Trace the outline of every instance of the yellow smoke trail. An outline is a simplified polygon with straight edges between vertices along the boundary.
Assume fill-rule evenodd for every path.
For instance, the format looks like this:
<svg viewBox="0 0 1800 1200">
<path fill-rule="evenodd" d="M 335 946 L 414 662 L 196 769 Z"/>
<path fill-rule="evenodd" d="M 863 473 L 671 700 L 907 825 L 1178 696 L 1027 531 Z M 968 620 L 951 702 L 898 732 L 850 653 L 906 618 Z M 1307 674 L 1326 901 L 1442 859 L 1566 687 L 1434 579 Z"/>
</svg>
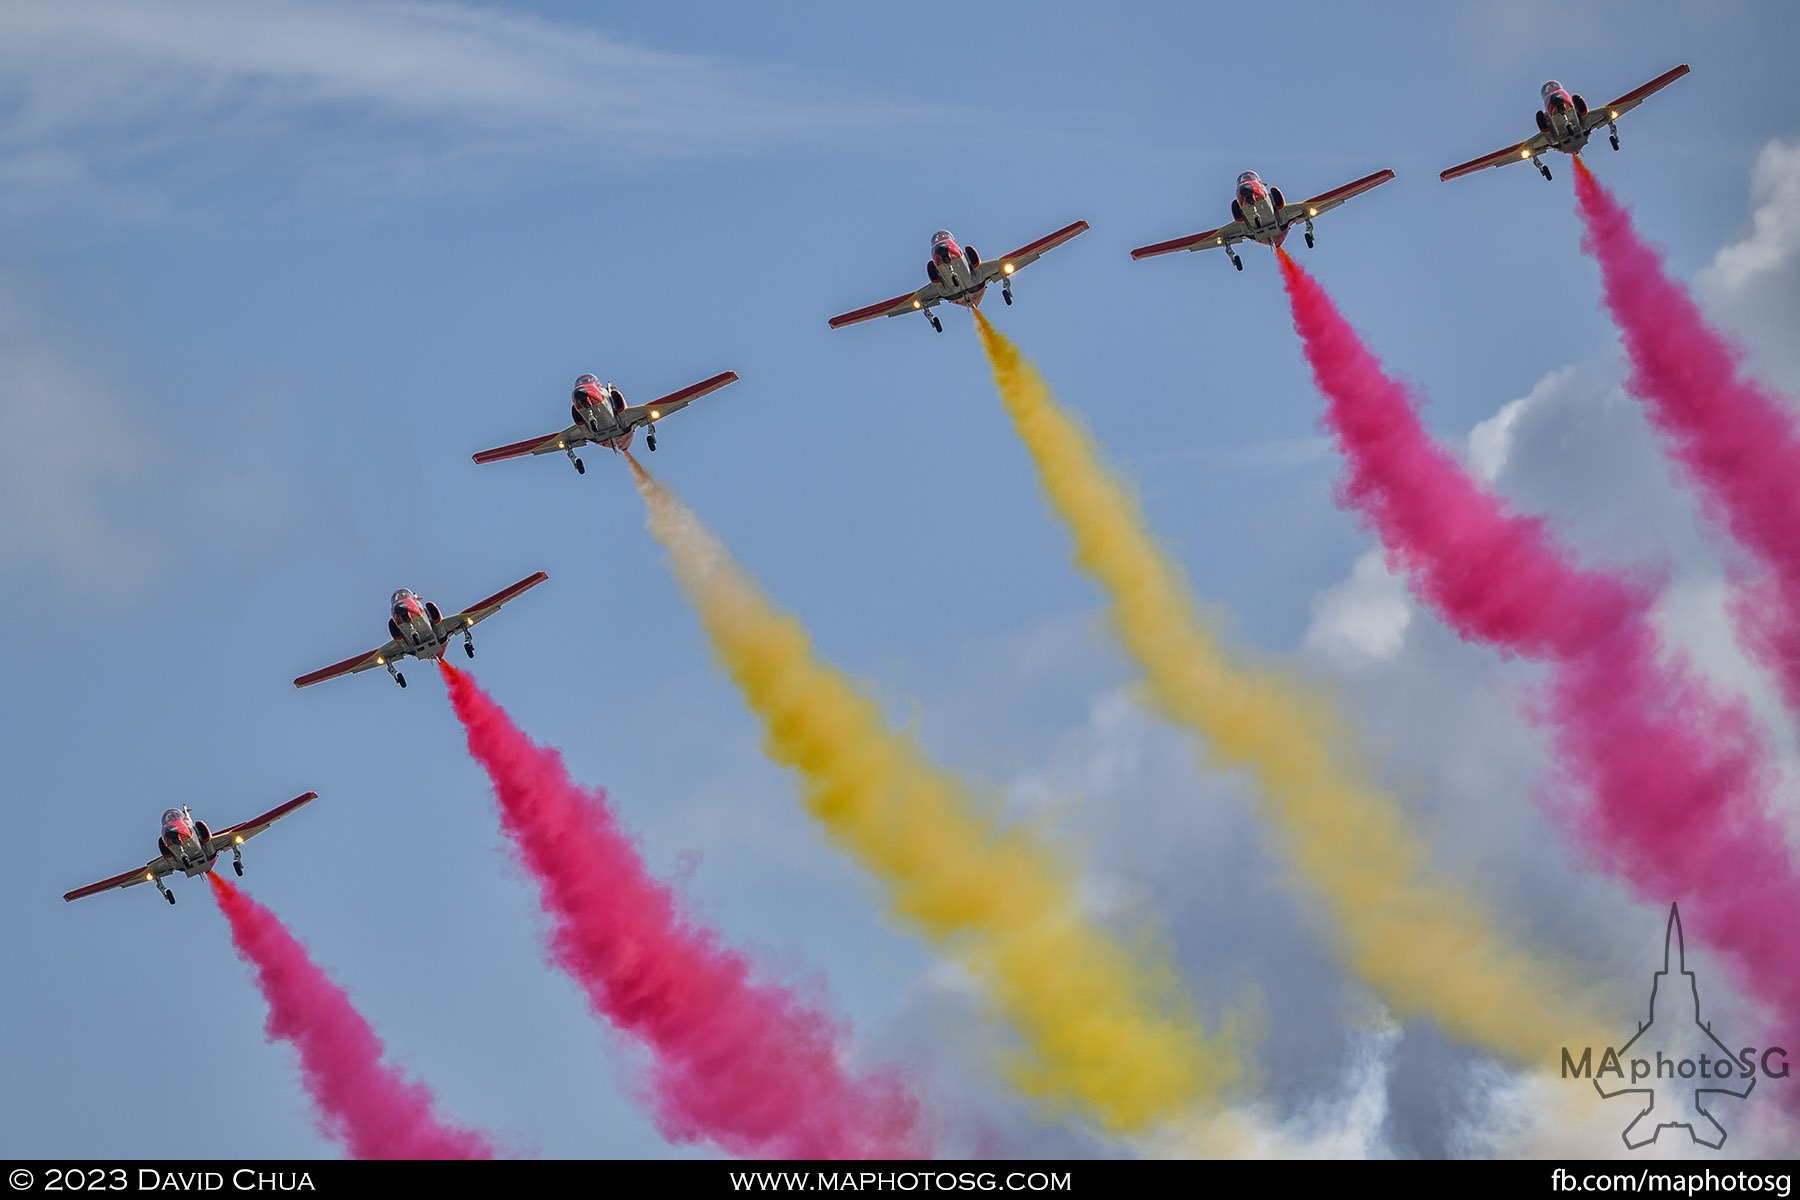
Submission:
<svg viewBox="0 0 1800 1200">
<path fill-rule="evenodd" d="M 1226 651 L 1197 607 L 1179 570 L 1156 545 L 1134 500 L 1099 457 L 1090 433 L 1056 401 L 1045 382 L 1014 346 L 976 310 L 975 319 L 1005 406 L 1036 467 L 1046 498 L 1074 538 L 1076 563 L 1106 591 L 1114 632 L 1145 675 L 1149 699 L 1166 717 L 1200 735 L 1219 764 L 1248 771 L 1277 845 L 1303 886 L 1313 889 L 1328 905 L 1346 963 L 1400 1015 L 1426 1015 L 1453 1037 L 1542 1067 L 1562 1045 L 1604 1044 L 1616 1025 L 1599 1017 L 1611 1006 L 1571 984 L 1567 972 L 1512 946 L 1466 893 L 1430 873 L 1425 849 L 1392 797 L 1374 785 L 1324 692 Z"/>
<path fill-rule="evenodd" d="M 1165 955 L 1136 955 L 1089 920 L 1074 890 L 1071 867 L 1029 829 L 1001 828 L 988 806 L 927 759 L 913 741 L 888 730 L 877 705 L 815 651 L 797 621 L 778 610 L 695 517 L 633 460 L 633 476 L 648 508 L 648 528 L 670 553 L 679 583 L 696 609 L 717 656 L 766 728 L 765 749 L 774 760 L 800 773 L 806 807 L 837 843 L 890 888 L 895 911 L 945 949 L 976 979 L 989 1006 L 1018 1033 L 1025 1049 L 1008 1056 L 1007 1071 L 1016 1087 L 1054 1108 L 1079 1111 L 1113 1134 L 1142 1132 L 1205 1110 L 1241 1075 L 1233 1030 L 1207 1037 Z"/>
</svg>

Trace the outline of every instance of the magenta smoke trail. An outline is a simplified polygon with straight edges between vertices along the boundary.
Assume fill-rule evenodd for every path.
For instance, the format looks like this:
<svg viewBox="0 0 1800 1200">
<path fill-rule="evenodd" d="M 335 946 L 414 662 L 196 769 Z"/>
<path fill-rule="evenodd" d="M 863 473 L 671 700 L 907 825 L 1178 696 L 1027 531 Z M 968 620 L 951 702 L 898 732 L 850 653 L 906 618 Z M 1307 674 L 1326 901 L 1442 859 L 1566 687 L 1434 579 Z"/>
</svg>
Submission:
<svg viewBox="0 0 1800 1200">
<path fill-rule="evenodd" d="M 1788 711 L 1800 717 L 1800 435 L 1792 410 L 1744 371 L 1741 352 L 1706 321 L 1688 291 L 1667 274 L 1660 254 L 1640 238 L 1627 211 L 1577 159 L 1575 189 L 1585 229 L 1582 245 L 1601 267 L 1605 304 L 1621 331 L 1630 363 L 1626 387 L 1645 402 L 1650 419 L 1699 490 L 1705 511 L 1768 572 L 1767 584 L 1737 603 L 1735 615 L 1749 650 L 1776 674 Z"/>
<path fill-rule="evenodd" d="M 1542 713 L 1574 792 L 1591 802 L 1565 813 L 1600 866 L 1622 875 L 1644 899 L 1662 905 L 1678 900 L 1689 929 L 1726 958 L 1742 986 L 1784 1016 L 1800 1012 L 1800 941 L 1789 936 L 1793 914 L 1800 911 L 1800 883 L 1780 829 L 1761 804 L 1775 785 L 1768 752 L 1745 706 L 1719 697 L 1684 664 L 1672 664 L 1649 617 L 1651 594 L 1642 585 L 1577 567 L 1538 520 L 1514 514 L 1426 434 L 1406 387 L 1388 376 L 1319 284 L 1284 253 L 1279 255 L 1295 324 L 1328 410 L 1324 419 L 1347 461 L 1339 498 L 1375 528 L 1393 565 L 1409 574 L 1413 590 L 1464 637 L 1551 664 L 1552 672 Z"/>
<path fill-rule="evenodd" d="M 645 1045 L 651 1053 L 650 1094 L 660 1131 L 673 1141 L 709 1141 L 735 1155 L 778 1158 L 924 1157 L 928 1152 L 916 1102 L 891 1072 L 855 1077 L 845 1068 L 844 1030 L 787 989 L 753 981 L 750 961 L 683 915 L 670 889 L 653 878 L 599 790 L 586 790 L 570 779 L 558 753 L 533 743 L 468 675 L 439 662 L 472 753 L 491 777 L 504 828 L 540 889 L 542 905 L 554 922 L 553 957 L 583 988 L 594 1011 Z"/>
<path fill-rule="evenodd" d="M 271 912 L 215 873 L 207 875 L 228 922 L 237 952 L 252 966 L 268 1005 L 267 1036 L 291 1042 L 299 1051 L 305 1086 L 316 1108 L 318 1129 L 359 1159 L 471 1159 L 492 1157 L 492 1147 L 479 1135 L 446 1125 L 437 1117 L 432 1092 L 383 1062 L 384 1045 L 344 992 L 309 957 L 305 949 Z"/>
</svg>

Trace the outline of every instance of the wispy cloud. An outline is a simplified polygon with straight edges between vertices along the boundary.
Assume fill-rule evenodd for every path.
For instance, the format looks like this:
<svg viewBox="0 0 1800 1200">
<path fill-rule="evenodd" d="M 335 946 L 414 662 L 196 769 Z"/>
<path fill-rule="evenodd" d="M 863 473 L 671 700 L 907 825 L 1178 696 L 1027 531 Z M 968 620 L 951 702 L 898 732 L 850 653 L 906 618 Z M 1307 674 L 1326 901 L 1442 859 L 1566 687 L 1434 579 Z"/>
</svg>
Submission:
<svg viewBox="0 0 1800 1200">
<path fill-rule="evenodd" d="M 156 552 L 131 518 L 126 496 L 158 456 L 104 377 L 79 365 L 80 355 L 62 344 L 5 280 L 0 280 L 0 435 L 0 507 L 8 516 L 0 528 L 0 577 L 36 582 L 51 577 L 90 584 L 105 582 L 130 587 L 149 573 Z"/>
<path fill-rule="evenodd" d="M 348 142 L 378 141 L 409 158 L 580 146 L 586 158 L 671 156 L 740 151 L 788 138 L 863 130 L 919 112 L 859 102 L 800 72 L 652 49 L 588 28 L 490 7 L 414 0 L 271 0 L 255 4 L 223 0 L 23 0 L 0 9 L 0 157 L 14 181 L 39 190 L 78 187 L 112 171 L 177 155 L 248 152 L 275 159 L 294 151 L 341 158 Z"/>
</svg>

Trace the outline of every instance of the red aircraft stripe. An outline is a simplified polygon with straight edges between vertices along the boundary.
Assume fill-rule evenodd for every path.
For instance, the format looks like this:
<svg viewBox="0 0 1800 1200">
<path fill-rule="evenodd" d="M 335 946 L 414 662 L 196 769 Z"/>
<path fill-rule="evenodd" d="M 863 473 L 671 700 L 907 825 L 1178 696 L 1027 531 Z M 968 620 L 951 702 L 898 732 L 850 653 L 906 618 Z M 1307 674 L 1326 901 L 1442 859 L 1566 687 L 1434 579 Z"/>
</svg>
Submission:
<svg viewBox="0 0 1800 1200">
<path fill-rule="evenodd" d="M 548 576 L 544 571 L 538 571 L 533 575 L 495 594 L 463 611 L 464 614 L 472 614 L 500 605 L 526 590 L 546 580 Z"/>
<path fill-rule="evenodd" d="M 1218 232 L 1218 228 L 1198 234 L 1137 248 L 1131 251 L 1131 256 L 1134 260 L 1190 248 L 1213 238 Z"/>
<path fill-rule="evenodd" d="M 915 293 L 907 293 L 883 302 L 829 318 L 829 327 L 834 328 L 885 314 L 897 305 L 910 300 Z"/>
<path fill-rule="evenodd" d="M 553 434 L 535 438 L 480 452 L 473 455 L 473 461 L 477 463 L 486 463 L 526 454 L 557 436 Z"/>
</svg>

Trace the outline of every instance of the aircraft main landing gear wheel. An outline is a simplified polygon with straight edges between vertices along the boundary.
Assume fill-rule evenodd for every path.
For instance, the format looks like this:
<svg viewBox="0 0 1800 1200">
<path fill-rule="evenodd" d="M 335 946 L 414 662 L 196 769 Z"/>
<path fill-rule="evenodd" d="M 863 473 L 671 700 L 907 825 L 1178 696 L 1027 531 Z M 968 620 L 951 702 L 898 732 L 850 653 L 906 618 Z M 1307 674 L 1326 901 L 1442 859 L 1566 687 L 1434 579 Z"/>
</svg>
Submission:
<svg viewBox="0 0 1800 1200">
<path fill-rule="evenodd" d="M 1314 247 L 1315 243 L 1314 233 L 1308 232 L 1305 235 L 1305 243 L 1309 249 Z"/>
<path fill-rule="evenodd" d="M 1611 147 L 1614 151 L 1618 151 L 1620 148 L 1620 142 L 1618 136 L 1615 134 L 1608 135 Z"/>
<path fill-rule="evenodd" d="M 242 877 L 244 873 L 243 862 L 234 860 L 233 865 L 236 876 Z"/>
<path fill-rule="evenodd" d="M 1013 296 L 1009 288 L 1002 291 L 1004 303 L 1010 307 L 1013 303 Z"/>
<path fill-rule="evenodd" d="M 465 647 L 466 656 L 471 659 L 474 657 L 474 651 L 472 642 L 465 642 Z"/>
<path fill-rule="evenodd" d="M 174 905 L 176 902 L 176 896 L 171 892 L 165 892 L 164 894 L 167 901 L 170 905 Z"/>
<path fill-rule="evenodd" d="M 578 458 L 573 460 L 578 474 L 585 474 L 585 466 L 581 459 Z"/>
<path fill-rule="evenodd" d="M 1544 179 L 1548 181 L 1552 180 L 1552 173 L 1546 164 L 1541 161 L 1537 161 L 1536 164 Z"/>
<path fill-rule="evenodd" d="M 941 333 L 943 328 L 940 321 L 934 316 L 929 316 L 930 323 L 936 332 Z"/>
<path fill-rule="evenodd" d="M 1236 270 L 1240 272 L 1244 269 L 1242 261 L 1240 257 L 1233 255 L 1231 260 Z"/>
<path fill-rule="evenodd" d="M 395 677 L 398 684 L 404 690 L 407 686 L 406 680 L 403 674 L 396 673 Z"/>
<path fill-rule="evenodd" d="M 654 432 L 646 434 L 646 444 L 649 451 L 655 452 L 657 444 Z"/>
</svg>

